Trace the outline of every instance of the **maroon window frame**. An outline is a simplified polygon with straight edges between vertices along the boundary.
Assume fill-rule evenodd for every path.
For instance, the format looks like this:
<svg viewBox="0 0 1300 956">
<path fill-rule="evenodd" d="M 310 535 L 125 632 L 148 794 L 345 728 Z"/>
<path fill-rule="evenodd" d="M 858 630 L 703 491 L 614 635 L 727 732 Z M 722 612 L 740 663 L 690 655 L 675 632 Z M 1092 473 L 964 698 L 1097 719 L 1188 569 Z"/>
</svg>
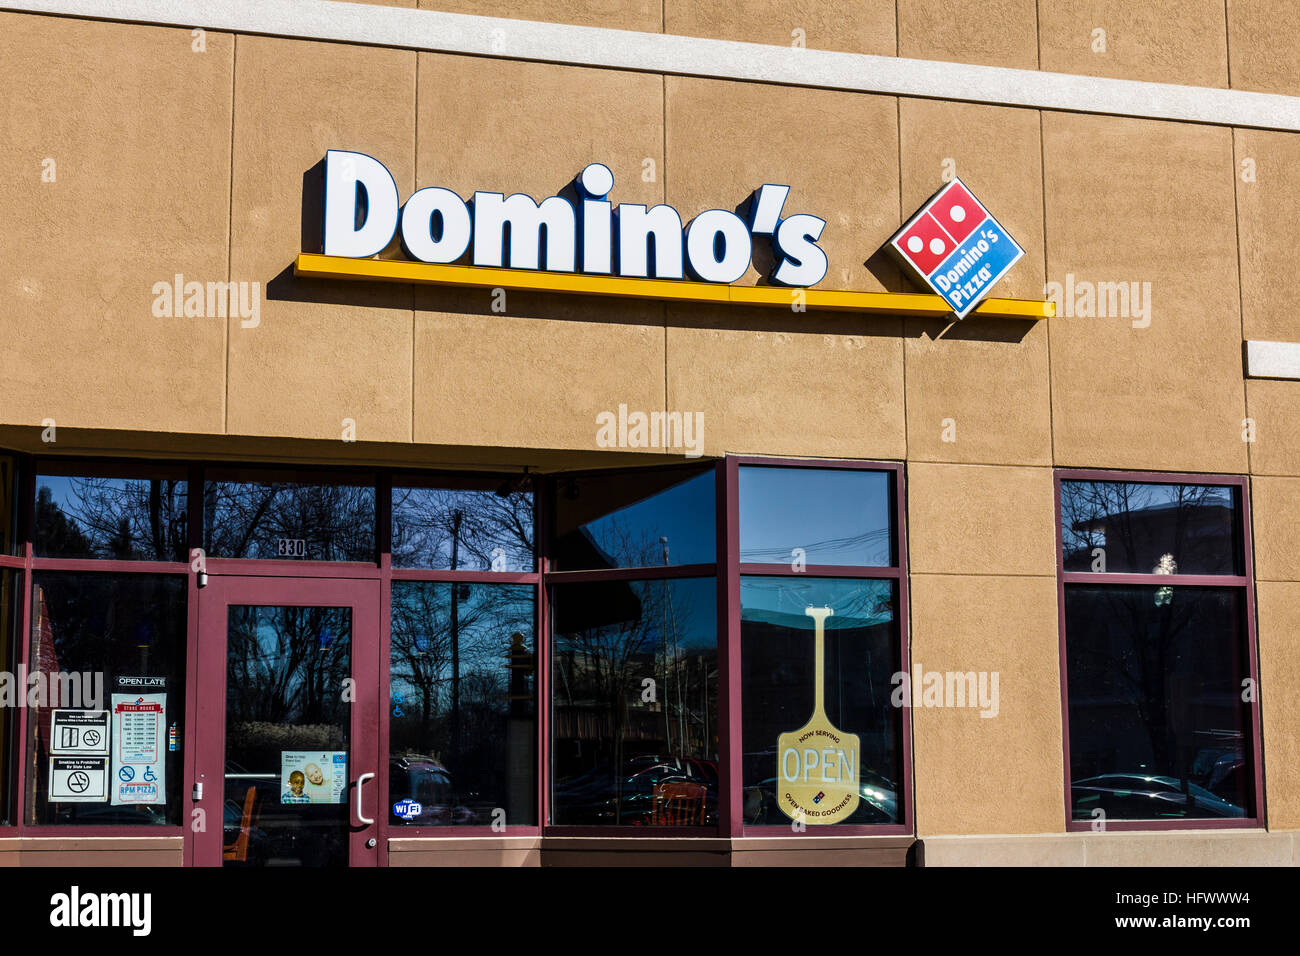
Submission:
<svg viewBox="0 0 1300 956">
<path fill-rule="evenodd" d="M 1247 639 L 1247 666 L 1256 694 L 1250 706 L 1254 796 L 1253 815 L 1233 819 L 1125 820 L 1105 820 L 1106 831 L 1134 831 L 1257 828 L 1265 826 L 1265 815 L 1254 576 L 1249 480 L 1246 476 L 1076 469 L 1060 469 L 1054 475 L 1059 654 L 1063 748 L 1063 771 L 1066 832 L 1091 832 L 1092 822 L 1073 819 L 1066 636 L 1065 586 L 1072 584 L 1123 585 L 1239 588 L 1245 595 Z M 1063 481 L 1122 482 L 1152 484 L 1185 484 L 1237 488 L 1241 505 L 1241 539 L 1234 544 L 1242 549 L 1242 574 L 1156 574 L 1064 571 L 1063 524 L 1060 489 Z"/>
<path fill-rule="evenodd" d="M 898 660 L 901 668 L 908 668 L 909 612 L 910 599 L 908 590 L 905 473 L 902 463 L 833 459 L 808 459 L 730 456 L 726 457 L 726 519 L 721 528 L 727 540 L 719 555 L 725 555 L 726 602 L 720 606 L 725 614 L 726 680 L 719 685 L 720 712 L 724 690 L 727 695 L 726 720 L 725 779 L 736 783 L 725 791 L 728 805 L 724 818 L 724 834 L 735 837 L 790 836 L 804 838 L 815 837 L 912 835 L 913 829 L 912 760 L 910 707 L 901 707 L 902 820 L 896 824 L 809 826 L 799 832 L 788 826 L 745 826 L 743 819 L 743 753 L 741 719 L 741 631 L 740 578 L 745 575 L 881 580 L 896 580 L 898 588 Z M 880 567 L 807 564 L 803 571 L 794 571 L 789 564 L 741 563 L 739 541 L 739 468 L 756 466 L 886 472 L 892 475 L 893 515 L 892 550 L 896 564 Z M 720 676 L 724 666 L 720 639 Z"/>
<path fill-rule="evenodd" d="M 185 468 L 188 484 L 188 532 L 190 552 L 203 546 L 203 485 L 208 472 L 265 480 L 321 481 L 371 478 L 376 491 L 376 553 L 374 562 L 205 558 L 208 573 L 268 577 L 299 576 L 379 580 L 381 587 L 379 650 L 381 664 L 390 658 L 392 581 L 399 580 L 533 585 L 535 590 L 536 738 L 537 825 L 510 825 L 504 835 L 635 835 L 639 837 L 709 836 L 728 837 L 789 835 L 805 837 L 911 835 L 914 823 L 910 708 L 902 707 L 902 823 L 811 828 L 799 833 L 787 827 L 745 827 L 743 821 L 739 586 L 741 574 L 897 580 L 899 660 L 906 667 L 910 630 L 904 464 L 897 462 L 728 456 L 714 460 L 716 544 L 714 563 L 601 571 L 550 571 L 548 500 L 554 478 L 533 475 L 535 555 L 532 572 L 503 572 L 392 568 L 391 555 L 391 496 L 394 485 L 427 483 L 467 475 L 518 480 L 519 471 L 389 468 L 295 467 L 282 464 L 21 455 L 12 452 L 18 463 L 16 555 L 0 554 L 0 566 L 19 570 L 16 663 L 28 663 L 33 570 L 187 575 L 187 641 L 184 774 L 192 781 L 196 734 L 199 591 L 197 577 L 186 562 L 40 558 L 33 555 L 35 480 L 42 467 L 95 476 L 135 477 L 157 468 Z M 551 652 L 550 585 L 601 579 L 646 580 L 713 576 L 717 586 L 719 775 L 718 825 L 714 827 L 551 827 Z M 882 471 L 893 475 L 895 564 L 888 567 L 848 567 L 810 564 L 800 573 L 787 566 L 739 562 L 738 470 L 741 465 Z M 28 737 L 27 708 L 19 708 L 11 754 L 14 788 L 11 824 L 0 828 L 0 835 L 79 837 L 186 837 L 187 826 L 35 826 L 24 823 L 25 808 L 17 801 L 25 786 Z M 390 828 L 386 814 L 379 820 L 380 864 L 386 864 L 388 838 L 503 836 L 489 826 Z M 380 742 L 382 758 L 388 751 L 390 688 L 388 666 L 380 666 Z M 388 806 L 388 774 L 383 767 L 378 775 L 380 807 Z M 567 476 L 624 473 L 635 467 L 566 472 Z M 191 862 L 192 848 L 187 838 L 186 863 Z M 710 463 L 681 462 L 683 469 Z M 665 467 L 661 461 L 644 467 Z"/>
<path fill-rule="evenodd" d="M 724 706 L 724 676 L 726 672 L 723 622 L 728 604 L 722 568 L 726 473 L 724 459 L 713 461 L 715 492 L 715 525 L 718 529 L 714 563 L 591 570 L 551 571 L 550 510 L 543 502 L 536 510 L 543 516 L 537 540 L 543 574 L 544 614 L 539 617 L 538 656 L 544 662 L 539 698 L 545 692 L 544 705 L 539 708 L 539 723 L 544 724 L 544 749 L 539 751 L 543 803 L 540 808 L 544 834 L 558 836 L 588 836 L 660 838 L 725 836 L 731 784 L 725 767 L 730 718 Z M 596 826 L 554 825 L 550 823 L 553 776 L 550 733 L 554 703 L 550 693 L 552 653 L 551 587 L 558 584 L 610 581 L 644 581 L 710 577 L 716 578 L 718 678 L 717 713 L 719 746 L 718 825 L 689 827 L 616 825 Z M 568 472 L 545 479 L 544 486 L 548 502 L 555 482 L 563 477 L 616 476 L 637 469 L 607 468 Z M 648 464 L 650 468 L 671 468 L 706 473 L 707 460 Z"/>
</svg>

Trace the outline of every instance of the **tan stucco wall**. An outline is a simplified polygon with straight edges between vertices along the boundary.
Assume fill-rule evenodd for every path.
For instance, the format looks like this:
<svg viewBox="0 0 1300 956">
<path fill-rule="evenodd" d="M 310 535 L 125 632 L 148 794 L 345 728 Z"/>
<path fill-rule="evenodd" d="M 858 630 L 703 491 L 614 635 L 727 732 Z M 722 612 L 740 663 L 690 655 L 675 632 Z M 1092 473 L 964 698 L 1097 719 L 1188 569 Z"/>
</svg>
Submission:
<svg viewBox="0 0 1300 956">
<path fill-rule="evenodd" d="M 951 5 L 941 0 L 718 0 L 706 4 L 691 0 L 567 0 L 561 4 L 537 0 L 409 0 L 361 0 L 389 5 L 458 13 L 784 45 L 801 42 L 808 48 L 908 57 L 1153 81 L 1292 94 L 1300 92 L 1300 9 L 1290 0 L 1053 0 L 987 0 L 955 29 Z M 1104 31 L 1104 48 L 1098 42 L 1097 30 Z"/>
<path fill-rule="evenodd" d="M 917 821 L 920 835 L 1060 832 L 1064 827 L 1052 482 L 1053 466 L 1256 474 L 1253 517 L 1259 563 L 1259 628 L 1269 824 L 1300 828 L 1295 651 L 1300 574 L 1296 484 L 1300 477 L 1300 382 L 1243 381 L 1240 344 L 1244 335 L 1300 341 L 1300 322 L 1286 303 L 1297 224 L 1300 135 L 1222 128 L 211 33 L 199 54 L 188 30 L 0 13 L 0 202 L 8 224 L 0 234 L 0 430 L 6 447 L 349 461 L 471 462 L 560 467 L 611 460 L 595 444 L 594 415 L 619 407 L 703 411 L 705 452 L 907 460 L 914 659 L 930 670 L 1001 670 L 1002 713 L 915 711 Z M 732 208 L 764 181 L 793 185 L 787 208 L 827 217 L 828 288 L 911 289 L 877 249 L 953 166 L 1027 249 L 1000 293 L 1041 298 L 1044 280 L 1151 282 L 1152 322 L 1062 316 L 1039 324 L 973 319 L 954 329 L 921 320 L 509 294 L 504 314 L 492 311 L 490 292 L 296 282 L 285 272 L 303 246 L 302 183 L 329 146 L 369 152 L 390 168 L 404 200 L 418 184 L 552 195 L 592 159 L 612 166 L 616 201 L 675 204 L 686 218 L 708 207 Z M 804 27 L 810 46 L 1295 92 L 1300 31 L 1277 29 L 1287 4 L 1228 4 L 1209 3 L 1059 3 L 1030 32 L 1034 3 L 993 3 L 997 29 L 957 51 L 934 23 L 940 4 L 863 3 L 828 19 L 830 5 L 635 3 L 436 3 L 441 9 L 776 42 Z M 256 329 L 233 318 L 154 318 L 152 286 L 181 272 L 188 280 L 272 282 Z M 1088 51 L 1092 26 L 1108 29 L 1109 60 Z M 41 447 L 39 422 L 56 420 L 60 442 Z M 344 418 L 355 420 L 357 444 L 339 443 Z M 40 181 L 44 158 L 57 162 L 57 182 Z M 1256 181 L 1240 178 L 1241 159 L 1255 159 Z M 1257 441 L 1242 442 L 1243 418 L 1254 419 Z"/>
</svg>

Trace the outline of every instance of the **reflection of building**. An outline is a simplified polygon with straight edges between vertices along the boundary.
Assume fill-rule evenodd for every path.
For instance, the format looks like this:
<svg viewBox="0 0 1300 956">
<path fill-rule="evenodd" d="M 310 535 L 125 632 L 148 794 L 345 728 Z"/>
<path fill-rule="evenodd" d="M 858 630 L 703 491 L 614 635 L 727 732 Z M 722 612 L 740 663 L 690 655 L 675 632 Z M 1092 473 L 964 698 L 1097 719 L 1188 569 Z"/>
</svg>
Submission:
<svg viewBox="0 0 1300 956">
<path fill-rule="evenodd" d="M 1172 565 L 1188 573 L 1228 570 L 1217 566 L 1225 557 L 1221 546 L 1226 530 L 1232 527 L 1234 506 L 1231 500 L 1218 496 L 1196 501 L 1169 501 L 1126 510 L 1120 502 L 1114 502 L 1114 513 L 1107 513 L 1102 509 L 1079 509 L 1077 514 L 1066 513 L 1065 571 L 1089 571 L 1099 557 L 1093 549 L 1103 549 L 1106 569 L 1113 571 L 1128 570 L 1153 573 L 1163 562 L 1170 567 L 1170 542 L 1177 544 Z"/>
</svg>

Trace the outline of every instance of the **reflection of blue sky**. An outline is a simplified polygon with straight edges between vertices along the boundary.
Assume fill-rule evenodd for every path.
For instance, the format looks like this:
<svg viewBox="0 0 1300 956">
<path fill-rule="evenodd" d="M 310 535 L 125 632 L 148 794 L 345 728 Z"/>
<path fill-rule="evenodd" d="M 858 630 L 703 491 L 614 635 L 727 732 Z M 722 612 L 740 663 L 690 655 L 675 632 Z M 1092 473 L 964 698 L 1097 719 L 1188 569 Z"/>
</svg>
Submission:
<svg viewBox="0 0 1300 956">
<path fill-rule="evenodd" d="M 535 591 L 531 585 L 471 586 L 468 595 L 459 599 L 458 652 L 461 678 L 471 673 L 490 674 L 505 684 L 511 673 L 508 667 L 512 632 L 523 633 L 525 647 L 530 654 L 535 652 Z M 420 693 L 411 678 L 411 663 L 402 653 L 413 649 L 420 658 L 435 651 L 438 641 L 445 642 L 444 659 L 437 662 L 437 672 L 432 672 L 433 657 L 425 658 L 421 666 L 436 681 L 449 681 L 453 675 L 450 657 L 450 612 L 452 585 L 442 582 L 394 582 L 392 594 L 393 652 L 390 661 L 390 683 L 393 691 L 405 694 L 409 700 Z M 422 605 L 421 597 L 432 603 Z"/>
<path fill-rule="evenodd" d="M 692 477 L 657 494 L 612 512 L 583 525 L 583 531 L 600 550 L 616 559 L 615 566 L 626 566 L 637 556 L 622 554 L 620 531 L 634 534 L 633 547 L 646 541 L 652 548 L 652 564 L 662 564 L 662 546 L 658 539 L 666 536 L 669 549 L 669 563 L 673 565 L 714 563 L 716 550 L 715 501 L 714 473 L 710 470 Z"/>
<path fill-rule="evenodd" d="M 39 475 L 37 481 L 38 495 L 40 488 L 49 488 L 54 502 L 62 511 L 67 512 L 70 505 L 75 505 L 79 499 L 74 490 L 73 483 L 74 479 L 70 477 Z"/>
<path fill-rule="evenodd" d="M 762 467 L 740 467 L 739 472 L 740 545 L 742 563 L 791 563 L 793 548 L 805 549 L 807 563 L 870 566 L 890 565 L 890 473 L 837 469 Z"/>
<path fill-rule="evenodd" d="M 717 648 L 716 577 L 650 581 L 615 581 L 600 584 L 601 601 L 613 601 L 620 597 L 614 592 L 618 589 L 630 590 L 639 603 L 640 616 L 596 625 L 589 631 L 575 634 L 557 630 L 554 636 L 556 650 L 565 650 L 572 644 L 582 644 L 582 633 L 609 635 L 626 633 L 631 641 L 645 649 L 672 642 L 683 649 L 713 651 Z M 582 586 L 557 585 L 552 593 L 555 606 L 559 607 L 562 602 L 576 600 L 575 595 L 593 593 Z"/>
<path fill-rule="evenodd" d="M 664 613 L 653 613 L 644 620 L 648 639 L 652 643 L 661 643 L 665 636 L 682 648 L 715 650 L 717 643 L 716 578 L 711 577 L 696 579 L 680 579 L 669 581 L 637 582 L 635 586 L 639 597 L 657 591 L 655 598 L 643 597 L 643 605 Z"/>
<path fill-rule="evenodd" d="M 826 629 L 869 626 L 893 620 L 893 582 L 888 580 L 857 580 L 791 577 L 768 577 L 746 576 L 741 579 L 742 620 L 758 620 L 814 630 L 814 619 L 805 613 L 807 607 L 830 607 L 834 613 L 825 622 Z"/>
</svg>

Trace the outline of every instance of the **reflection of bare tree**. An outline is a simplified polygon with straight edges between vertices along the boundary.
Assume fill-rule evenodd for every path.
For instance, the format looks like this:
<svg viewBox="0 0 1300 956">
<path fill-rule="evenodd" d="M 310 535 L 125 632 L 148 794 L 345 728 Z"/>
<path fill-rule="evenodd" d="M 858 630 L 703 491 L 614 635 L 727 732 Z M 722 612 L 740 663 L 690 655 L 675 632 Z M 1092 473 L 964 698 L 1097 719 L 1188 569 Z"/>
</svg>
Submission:
<svg viewBox="0 0 1300 956">
<path fill-rule="evenodd" d="M 228 641 L 228 706 L 244 721 L 262 721 L 275 724 L 334 724 L 342 731 L 346 710 L 343 705 L 344 679 L 350 674 L 350 611 L 338 608 L 286 607 L 282 608 L 232 607 Z"/>
<path fill-rule="evenodd" d="M 402 731 L 408 746 L 422 747 L 435 740 L 443 740 L 455 750 L 456 742 L 450 739 L 454 702 L 449 689 L 459 676 L 460 696 L 457 719 L 463 719 L 462 738 L 480 747 L 501 734 L 500 716 L 506 712 L 508 689 L 508 656 L 511 632 L 532 633 L 533 588 L 526 586 L 492 586 L 430 582 L 395 582 L 393 591 L 391 627 L 392 689 L 401 695 Z M 452 667 L 453 636 L 459 640 L 459 673 Z M 453 635 L 452 602 L 457 606 L 457 635 Z"/>
<path fill-rule="evenodd" d="M 1071 687 L 1076 707 L 1117 698 L 1130 702 L 1144 728 L 1155 767 L 1186 779 L 1193 745 L 1184 725 L 1191 719 L 1193 666 L 1190 657 L 1198 652 L 1197 631 L 1205 627 L 1215 598 L 1199 589 L 1158 587 L 1154 577 L 1150 587 L 1098 587 L 1085 590 L 1067 584 L 1067 608 L 1072 607 L 1070 654 L 1077 667 Z M 1061 486 L 1062 528 L 1065 570 L 1089 570 L 1095 557 L 1104 557 L 1104 570 L 1159 575 L 1174 573 L 1230 573 L 1234 570 L 1233 491 L 1217 486 L 1115 482 L 1066 481 Z M 1084 687 L 1090 687 L 1097 700 L 1086 702 Z M 1197 683 L 1213 679 L 1202 673 Z"/>
<path fill-rule="evenodd" d="M 710 757 L 711 687 L 715 686 L 714 643 L 702 648 L 694 641 L 696 608 L 688 582 L 646 580 L 567 585 L 556 589 L 556 601 L 568 623 L 565 631 L 556 634 L 555 700 L 565 727 L 557 732 L 578 739 L 605 741 L 610 750 L 596 757 L 609 762 L 615 802 L 622 800 L 623 772 L 629 757 L 647 753 L 647 747 L 661 739 L 669 757 Z M 615 554 L 633 557 L 633 563 L 655 564 L 654 557 L 664 560 L 665 544 L 644 536 L 634 540 L 616 520 L 605 525 L 602 544 Z M 648 677 L 655 681 L 655 702 L 643 701 L 643 681 Z M 657 720 L 646 719 L 657 710 Z"/>
<path fill-rule="evenodd" d="M 173 479 L 142 480 L 93 477 L 74 477 L 68 479 L 70 491 L 61 505 L 62 513 L 74 522 L 96 556 L 122 560 L 142 559 L 183 560 L 187 550 L 186 481 Z"/>
<path fill-rule="evenodd" d="M 276 558 L 280 539 L 304 539 L 307 543 L 307 559 L 372 561 L 375 553 L 375 493 L 372 485 L 308 484 L 274 484 L 243 482 L 208 482 L 204 492 L 205 545 L 210 555 L 226 557 Z"/>
<path fill-rule="evenodd" d="M 533 571 L 534 537 L 534 498 L 531 492 L 513 492 L 503 497 L 490 491 L 437 488 L 395 488 L 393 500 L 394 523 L 392 548 L 395 566 L 449 566 L 451 551 L 459 551 L 458 567 L 468 570 L 489 570 L 498 554 L 506 559 L 508 571 Z"/>
<path fill-rule="evenodd" d="M 1223 554 L 1223 534 L 1206 533 L 1208 528 L 1223 527 L 1212 515 L 1213 506 L 1223 507 L 1231 503 L 1229 488 L 1199 485 L 1158 485 L 1147 483 L 1066 481 L 1061 484 L 1062 531 L 1067 570 L 1071 570 L 1071 557 L 1086 570 L 1094 549 L 1104 549 L 1107 566 L 1152 574 L 1155 562 L 1164 552 L 1175 556 L 1184 567 L 1211 568 L 1231 555 Z M 1151 555 L 1154 547 L 1162 553 Z"/>
</svg>

